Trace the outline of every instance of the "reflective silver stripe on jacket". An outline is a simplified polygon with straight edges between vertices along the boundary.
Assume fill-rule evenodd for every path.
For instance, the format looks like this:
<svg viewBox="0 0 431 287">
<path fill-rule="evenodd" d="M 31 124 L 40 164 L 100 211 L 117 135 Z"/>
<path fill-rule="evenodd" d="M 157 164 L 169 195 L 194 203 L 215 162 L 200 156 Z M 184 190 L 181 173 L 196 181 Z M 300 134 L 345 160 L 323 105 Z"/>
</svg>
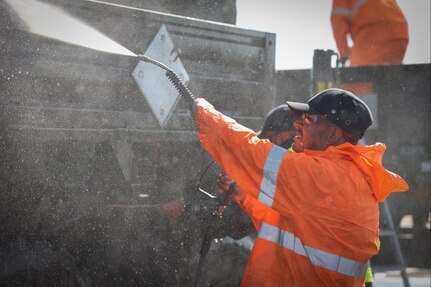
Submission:
<svg viewBox="0 0 431 287">
<path fill-rule="evenodd" d="M 293 234 L 287 231 L 263 222 L 258 234 L 258 237 L 272 242 L 292 251 L 297 254 L 308 257 L 312 265 L 317 266 L 349 276 L 358 277 L 364 277 L 367 269 L 367 263 L 363 263 L 356 261 L 337 255 L 303 245 L 300 239 Z"/>
<path fill-rule="evenodd" d="M 355 4 L 352 9 L 338 8 L 333 8 L 331 14 L 332 12 L 332 15 L 338 14 L 341 15 L 348 16 L 350 20 L 351 20 L 360 8 L 365 4 L 367 0 L 358 0 Z"/>
<path fill-rule="evenodd" d="M 277 178 L 282 160 L 287 150 L 280 147 L 276 145 L 273 145 L 266 159 L 264 167 L 264 172 L 263 179 L 260 186 L 260 192 L 258 198 L 259 201 L 263 203 L 268 207 L 272 207 L 275 190 L 276 190 Z"/>
</svg>

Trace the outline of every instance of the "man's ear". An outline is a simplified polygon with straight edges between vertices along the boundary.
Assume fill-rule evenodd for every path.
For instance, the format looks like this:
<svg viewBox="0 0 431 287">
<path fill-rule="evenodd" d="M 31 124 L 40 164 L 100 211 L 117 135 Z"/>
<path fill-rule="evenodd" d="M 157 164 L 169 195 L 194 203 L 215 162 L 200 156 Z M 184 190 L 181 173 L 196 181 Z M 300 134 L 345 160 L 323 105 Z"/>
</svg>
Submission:
<svg viewBox="0 0 431 287">
<path fill-rule="evenodd" d="M 343 130 L 342 132 L 341 128 L 335 126 L 331 126 L 329 130 L 329 140 L 332 145 L 338 145 L 343 143 L 344 141 Z"/>
</svg>

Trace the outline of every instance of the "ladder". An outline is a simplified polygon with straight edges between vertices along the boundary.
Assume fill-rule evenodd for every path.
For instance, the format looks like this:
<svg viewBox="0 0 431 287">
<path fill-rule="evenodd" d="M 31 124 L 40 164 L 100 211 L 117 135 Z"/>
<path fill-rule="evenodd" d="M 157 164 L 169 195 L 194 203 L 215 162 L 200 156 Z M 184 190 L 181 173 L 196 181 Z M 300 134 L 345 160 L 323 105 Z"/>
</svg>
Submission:
<svg viewBox="0 0 431 287">
<path fill-rule="evenodd" d="M 405 262 L 395 225 L 394 224 L 391 212 L 387 201 L 385 201 L 380 205 L 381 215 L 386 221 L 388 227 L 380 231 L 380 237 L 389 237 L 391 242 L 397 264 L 393 266 L 379 266 L 378 270 L 379 269 L 386 270 L 399 270 L 403 279 L 404 287 L 409 287 L 411 286 L 409 282 L 408 276 L 406 272 L 406 267 Z"/>
</svg>

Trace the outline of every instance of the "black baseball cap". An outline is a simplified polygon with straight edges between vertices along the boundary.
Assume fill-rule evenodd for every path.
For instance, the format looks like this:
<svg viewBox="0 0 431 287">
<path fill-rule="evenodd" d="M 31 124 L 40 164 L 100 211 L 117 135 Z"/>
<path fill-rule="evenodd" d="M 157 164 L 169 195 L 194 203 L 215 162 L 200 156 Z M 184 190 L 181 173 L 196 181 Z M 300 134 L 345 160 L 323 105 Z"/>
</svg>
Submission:
<svg viewBox="0 0 431 287">
<path fill-rule="evenodd" d="M 291 112 L 290 108 L 286 103 L 281 105 L 277 106 L 270 111 L 267 115 L 264 122 L 262 129 L 257 133 L 259 137 L 266 135 L 267 132 L 272 131 L 278 132 L 285 131 L 290 131 L 294 129 L 293 123 L 297 120 L 297 115 Z"/>
<path fill-rule="evenodd" d="M 306 103 L 290 102 L 289 100 L 287 103 L 291 110 L 298 114 L 306 112 L 313 114 L 323 115 L 325 117 L 331 122 L 349 134 L 353 139 L 358 140 L 362 138 L 367 128 L 371 126 L 373 122 L 373 117 L 369 108 L 364 102 L 351 92 L 342 89 L 332 88 L 323 91 L 314 96 Z"/>
</svg>

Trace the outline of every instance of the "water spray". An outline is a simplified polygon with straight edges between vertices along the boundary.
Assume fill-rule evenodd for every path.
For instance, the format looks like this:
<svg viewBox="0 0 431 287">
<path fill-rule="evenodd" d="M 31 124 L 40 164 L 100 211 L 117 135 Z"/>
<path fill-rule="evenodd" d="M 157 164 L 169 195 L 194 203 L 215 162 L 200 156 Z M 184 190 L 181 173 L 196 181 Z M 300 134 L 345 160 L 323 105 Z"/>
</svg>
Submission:
<svg viewBox="0 0 431 287">
<path fill-rule="evenodd" d="M 184 82 L 181 79 L 170 67 L 156 60 L 145 55 L 134 53 L 88 25 L 80 21 L 63 11 L 51 5 L 34 0 L 5 0 L 16 13 L 28 30 L 31 33 L 46 37 L 67 43 L 95 50 L 124 56 L 135 57 L 142 61 L 155 65 L 164 70 L 167 77 L 179 93 L 186 101 L 191 112 L 195 98 Z M 228 204 L 230 196 L 228 191 L 224 197 L 212 219 L 207 231 L 200 250 L 201 257 L 199 261 L 199 265 L 196 276 L 195 286 L 201 285 L 203 265 L 211 244 L 212 239 L 216 236 L 224 210 Z M 205 171 L 199 181 L 199 190 L 213 199 L 217 197 L 201 189 L 200 184 Z"/>
<path fill-rule="evenodd" d="M 64 42 L 70 44 L 79 46 L 99 51 L 126 56 L 136 57 L 141 60 L 157 66 L 166 71 L 166 76 L 172 83 L 181 96 L 186 100 L 190 109 L 195 98 L 185 84 L 173 70 L 164 64 L 145 55 L 138 55 L 111 39 L 95 29 L 63 11 L 49 4 L 40 2 L 36 0 L 5 0 L 19 17 L 22 21 L 28 31 L 34 34 Z"/>
</svg>

